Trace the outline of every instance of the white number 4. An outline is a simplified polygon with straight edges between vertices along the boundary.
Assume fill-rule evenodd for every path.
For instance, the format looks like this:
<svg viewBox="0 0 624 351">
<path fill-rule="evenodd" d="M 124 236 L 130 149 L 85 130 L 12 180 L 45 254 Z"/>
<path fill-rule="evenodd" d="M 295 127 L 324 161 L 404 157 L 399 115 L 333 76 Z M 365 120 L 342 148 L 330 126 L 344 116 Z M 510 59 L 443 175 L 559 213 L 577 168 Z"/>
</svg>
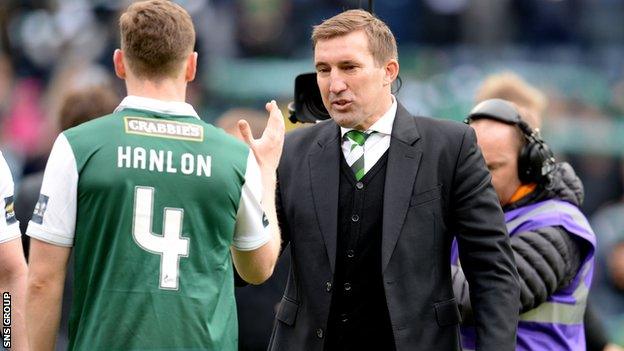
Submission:
<svg viewBox="0 0 624 351">
<path fill-rule="evenodd" d="M 135 242 L 143 249 L 151 253 L 161 255 L 160 266 L 159 288 L 167 290 L 178 290 L 179 276 L 179 263 L 180 257 L 188 257 L 189 245 L 189 239 L 181 236 L 184 210 L 180 208 L 165 208 L 163 220 L 163 235 L 158 235 L 152 232 L 154 192 L 154 187 L 135 186 L 135 193 L 132 235 Z"/>
</svg>

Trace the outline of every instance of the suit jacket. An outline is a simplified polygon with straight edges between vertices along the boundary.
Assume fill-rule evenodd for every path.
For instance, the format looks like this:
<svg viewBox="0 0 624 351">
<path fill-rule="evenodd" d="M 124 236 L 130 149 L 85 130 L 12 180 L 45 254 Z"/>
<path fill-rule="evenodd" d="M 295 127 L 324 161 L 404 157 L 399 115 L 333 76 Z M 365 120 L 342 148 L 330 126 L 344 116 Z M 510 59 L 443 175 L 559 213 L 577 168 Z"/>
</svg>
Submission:
<svg viewBox="0 0 624 351">
<path fill-rule="evenodd" d="M 452 288 L 450 268 L 451 245 L 454 237 L 458 239 L 460 256 L 470 287 L 480 350 L 514 350 L 519 305 L 518 277 L 497 196 L 493 188 L 472 128 L 460 123 L 413 116 L 399 103 L 393 127 L 387 163 L 383 209 L 381 265 L 387 303 L 397 350 L 459 350 L 458 327 L 460 316 Z M 287 135 L 278 172 L 277 208 L 284 243 L 290 243 L 292 264 L 286 289 L 278 310 L 269 350 L 322 350 L 330 307 L 333 276 L 335 268 L 338 222 L 338 195 L 341 143 L 339 127 L 332 119 L 310 127 L 297 130 Z"/>
</svg>

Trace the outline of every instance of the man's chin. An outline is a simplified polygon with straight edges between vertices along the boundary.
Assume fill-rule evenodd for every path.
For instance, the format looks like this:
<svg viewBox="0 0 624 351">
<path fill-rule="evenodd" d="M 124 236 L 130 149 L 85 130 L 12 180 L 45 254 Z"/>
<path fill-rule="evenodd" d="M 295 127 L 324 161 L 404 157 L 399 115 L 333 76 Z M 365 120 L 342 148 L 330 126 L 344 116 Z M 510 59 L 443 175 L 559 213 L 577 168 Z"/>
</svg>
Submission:
<svg viewBox="0 0 624 351">
<path fill-rule="evenodd" d="M 351 114 L 337 112 L 335 111 L 330 111 L 330 115 L 333 120 L 340 126 L 344 128 L 353 128 L 353 127 L 356 123 L 355 119 L 351 115 Z"/>
</svg>

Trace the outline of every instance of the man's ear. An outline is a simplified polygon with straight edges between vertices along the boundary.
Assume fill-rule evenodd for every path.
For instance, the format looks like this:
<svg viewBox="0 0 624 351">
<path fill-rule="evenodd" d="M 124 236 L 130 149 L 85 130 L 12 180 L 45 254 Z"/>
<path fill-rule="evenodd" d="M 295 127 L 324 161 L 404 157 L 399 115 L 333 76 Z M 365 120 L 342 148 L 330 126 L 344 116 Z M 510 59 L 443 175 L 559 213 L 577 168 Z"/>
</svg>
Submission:
<svg viewBox="0 0 624 351">
<path fill-rule="evenodd" d="M 396 79 L 398 75 L 399 71 L 399 64 L 397 60 L 395 59 L 391 59 L 385 64 L 384 68 L 385 70 L 384 85 L 388 85 L 393 83 Z"/>
<path fill-rule="evenodd" d="M 188 83 L 194 80 L 196 75 L 197 67 L 198 53 L 196 52 L 192 52 L 187 59 L 186 66 L 185 75 L 185 79 Z"/>
<path fill-rule="evenodd" d="M 124 79 L 126 78 L 126 71 L 123 51 L 120 49 L 116 49 L 113 54 L 113 58 L 115 73 L 119 78 Z"/>
</svg>

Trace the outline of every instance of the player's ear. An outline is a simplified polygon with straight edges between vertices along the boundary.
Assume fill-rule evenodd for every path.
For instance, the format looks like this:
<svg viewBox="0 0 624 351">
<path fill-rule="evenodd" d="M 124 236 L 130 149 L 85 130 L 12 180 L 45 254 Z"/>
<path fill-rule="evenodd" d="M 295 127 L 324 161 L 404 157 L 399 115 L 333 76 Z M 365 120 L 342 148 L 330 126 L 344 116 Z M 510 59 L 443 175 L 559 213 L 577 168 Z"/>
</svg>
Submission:
<svg viewBox="0 0 624 351">
<path fill-rule="evenodd" d="M 126 72 L 124 58 L 124 54 L 122 50 L 118 49 L 117 48 L 114 52 L 113 57 L 114 66 L 117 77 L 124 79 L 126 78 Z"/>
<path fill-rule="evenodd" d="M 198 56 L 197 52 L 192 52 L 187 59 L 185 71 L 185 81 L 190 82 L 194 80 L 196 75 L 197 66 L 197 62 Z"/>
</svg>

